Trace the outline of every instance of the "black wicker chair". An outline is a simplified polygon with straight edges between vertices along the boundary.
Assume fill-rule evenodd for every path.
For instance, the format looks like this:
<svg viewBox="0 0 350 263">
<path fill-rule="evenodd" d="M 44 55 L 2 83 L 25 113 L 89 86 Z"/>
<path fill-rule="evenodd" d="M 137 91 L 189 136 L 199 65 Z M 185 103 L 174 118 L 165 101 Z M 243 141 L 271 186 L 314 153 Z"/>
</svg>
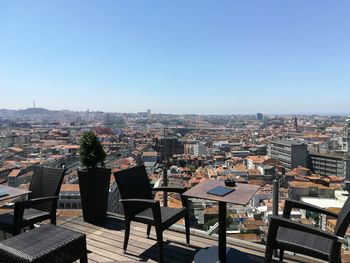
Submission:
<svg viewBox="0 0 350 263">
<path fill-rule="evenodd" d="M 130 225 L 131 221 L 141 222 L 147 224 L 147 236 L 149 237 L 151 229 L 151 225 L 155 227 L 159 252 L 160 262 L 163 262 L 163 231 L 165 230 L 182 218 L 185 218 L 186 240 L 188 246 L 190 241 L 189 224 L 189 216 L 187 206 L 187 198 L 181 195 L 186 190 L 183 188 L 175 188 L 167 187 L 151 188 L 145 167 L 141 165 L 114 173 L 115 178 L 122 198 L 121 201 L 124 207 L 125 221 L 125 232 L 123 250 L 126 251 L 130 232 Z M 179 193 L 180 194 L 183 207 L 179 208 L 161 207 L 159 202 L 152 199 L 152 191 L 163 191 Z"/>
<path fill-rule="evenodd" d="M 34 224 L 46 220 L 50 219 L 52 224 L 56 224 L 56 214 L 58 197 L 65 171 L 64 169 L 52 168 L 36 166 L 33 169 L 33 173 L 29 189 L 31 192 L 28 196 L 28 200 L 19 201 L 14 203 L 14 211 L 0 215 L 0 230 L 16 235 L 20 233 L 22 228 L 27 227 L 34 228 Z"/>
<path fill-rule="evenodd" d="M 343 207 L 339 215 L 327 210 L 322 209 L 322 208 L 294 200 L 286 200 L 283 215 L 283 217 L 274 216 L 270 219 L 265 258 L 267 263 L 273 262 L 272 261 L 273 250 L 278 248 L 280 251 L 279 257 L 281 262 L 283 260 L 284 250 L 307 255 L 334 263 L 339 263 L 341 259 L 340 256 L 342 241 L 348 227 L 350 220 L 350 198 L 348 198 Z M 322 230 L 318 228 L 308 226 L 289 219 L 293 208 L 303 209 L 326 215 L 337 219 L 335 230 L 333 234 Z"/>
</svg>

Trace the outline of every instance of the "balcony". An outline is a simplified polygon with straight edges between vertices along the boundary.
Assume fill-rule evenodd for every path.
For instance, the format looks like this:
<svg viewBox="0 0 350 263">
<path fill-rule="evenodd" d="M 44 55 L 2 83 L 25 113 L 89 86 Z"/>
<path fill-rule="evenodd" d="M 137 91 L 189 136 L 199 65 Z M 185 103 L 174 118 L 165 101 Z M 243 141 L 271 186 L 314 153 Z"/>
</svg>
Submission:
<svg viewBox="0 0 350 263">
<path fill-rule="evenodd" d="M 58 224 L 66 228 L 80 232 L 85 233 L 87 237 L 88 258 L 90 262 L 158 262 L 158 252 L 154 229 L 152 229 L 150 238 L 146 238 L 146 225 L 132 222 L 129 243 L 127 253 L 124 255 L 122 250 L 124 234 L 124 221 L 121 215 L 109 213 L 108 218 L 105 223 L 99 226 L 94 225 L 84 222 L 82 216 L 60 218 Z M 191 244 L 189 248 L 185 244 L 184 228 L 180 225 L 175 225 L 164 232 L 164 253 L 166 262 L 175 263 L 181 263 L 192 262 L 195 254 L 202 248 L 214 245 L 217 245 L 217 235 L 209 235 L 204 232 L 195 229 L 191 229 Z M 247 254 L 252 262 L 260 263 L 264 261 L 264 253 L 265 249 L 264 245 L 249 242 L 231 238 L 227 238 L 227 245 Z M 295 255 L 285 254 L 285 262 L 302 262 L 309 263 L 322 262 L 317 260 Z M 350 262 L 343 259 L 343 262 Z"/>
</svg>

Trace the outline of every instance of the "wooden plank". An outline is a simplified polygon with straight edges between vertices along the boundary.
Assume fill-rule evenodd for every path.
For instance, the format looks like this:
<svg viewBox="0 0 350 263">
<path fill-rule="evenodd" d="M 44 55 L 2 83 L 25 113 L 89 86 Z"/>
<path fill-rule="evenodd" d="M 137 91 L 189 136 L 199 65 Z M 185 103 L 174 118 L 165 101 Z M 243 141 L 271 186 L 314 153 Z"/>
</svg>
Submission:
<svg viewBox="0 0 350 263">
<path fill-rule="evenodd" d="M 158 250 L 156 241 L 149 243 L 144 242 L 148 240 L 144 238 L 142 239 L 135 239 L 129 242 L 128 248 L 127 252 L 131 252 L 134 254 L 143 255 L 143 254 L 156 259 L 158 258 Z M 116 246 L 122 252 L 123 243 L 121 238 L 117 238 L 117 234 L 121 233 L 114 233 L 111 239 L 105 235 L 106 233 L 103 235 L 90 234 L 89 237 L 90 238 L 105 244 L 105 249 L 111 245 L 115 251 Z M 191 255 L 186 255 L 185 251 L 181 249 L 175 247 L 169 246 L 171 245 L 164 243 L 164 252 L 165 256 L 172 254 L 174 253 L 173 260 L 185 261 L 189 257 L 193 258 L 194 252 L 189 254 Z M 172 249 L 172 252 L 168 251 Z"/>
<path fill-rule="evenodd" d="M 181 238 L 175 238 L 173 239 L 166 236 L 164 237 L 165 245 L 165 251 L 170 249 L 171 253 L 178 253 L 193 257 L 193 256 L 199 247 L 192 247 L 187 247 L 184 242 L 185 242 L 185 236 L 186 235 L 182 234 Z M 129 246 L 132 245 L 137 246 L 143 249 L 146 249 L 156 244 L 156 240 L 154 235 L 151 239 L 146 238 L 145 227 L 139 229 L 142 231 L 135 231 L 135 228 L 132 227 L 131 233 L 129 239 Z M 124 233 L 115 231 L 108 230 L 104 229 L 101 229 L 94 232 L 95 235 L 98 235 L 122 242 L 124 238 Z M 84 222 L 80 222 L 77 224 L 87 224 Z M 167 240 L 171 243 L 166 244 Z M 169 230 L 169 236 L 171 235 Z"/>
<path fill-rule="evenodd" d="M 112 260 L 110 259 L 105 257 L 94 252 L 95 253 L 90 253 L 88 254 L 88 258 L 89 262 L 92 260 L 96 262 L 101 262 L 101 263 L 105 262 L 109 262 Z M 90 247 L 91 249 L 91 246 Z"/>
<path fill-rule="evenodd" d="M 72 222 L 68 222 L 64 224 L 64 228 L 65 227 L 83 232 L 88 232 L 87 240 L 89 245 L 93 245 L 102 249 L 112 252 L 118 251 L 118 253 L 122 253 L 123 241 L 124 234 L 119 231 L 112 231 L 104 229 L 97 230 L 97 227 L 92 228 L 82 222 L 75 224 Z M 146 256 L 153 259 L 158 260 L 158 252 L 156 244 L 156 240 L 149 239 L 145 238 L 145 234 L 143 234 L 142 238 L 136 237 L 138 236 L 133 237 L 133 233 L 131 233 L 128 248 L 128 252 L 143 258 Z M 173 262 L 191 262 L 196 250 L 192 248 L 192 251 L 187 251 L 173 244 L 168 244 L 164 243 L 164 250 L 165 260 L 172 255 L 169 260 Z"/>
<path fill-rule="evenodd" d="M 61 226 L 73 230 L 87 234 L 87 242 L 88 250 L 92 252 L 88 254 L 89 262 L 99 262 L 103 263 L 122 262 L 138 262 L 138 261 L 154 263 L 158 261 L 158 248 L 154 228 L 152 228 L 150 238 L 146 238 L 146 225 L 140 223 L 132 222 L 128 248 L 125 255 L 122 250 L 124 237 L 124 223 L 123 219 L 117 216 L 111 216 L 106 223 L 100 226 L 90 224 L 83 221 L 82 217 L 64 222 Z M 191 235 L 191 246 L 187 247 L 185 243 L 185 234 L 180 232 L 169 230 L 163 232 L 164 238 L 164 257 L 166 262 L 177 263 L 190 263 L 199 249 L 217 244 L 217 238 L 212 236 L 206 237 Z M 250 255 L 252 262 L 259 263 L 264 261 L 264 253 L 247 248 L 239 247 L 228 244 L 228 246 L 239 250 Z M 294 261 L 284 261 L 287 262 L 296 262 Z"/>
<path fill-rule="evenodd" d="M 217 244 L 217 241 L 213 240 L 209 240 L 199 237 L 190 237 L 193 239 L 191 241 L 192 247 L 188 247 L 184 245 L 185 239 L 185 235 L 182 233 L 177 233 L 173 231 L 164 231 L 164 242 L 169 241 L 172 246 L 165 245 L 165 251 L 170 250 L 170 253 L 181 253 L 187 256 L 191 256 L 193 257 L 197 250 L 201 248 Z M 137 227 L 132 227 L 130 236 L 129 241 L 129 245 L 128 250 L 130 250 L 130 246 L 134 246 L 143 249 L 147 249 L 151 246 L 154 246 L 156 242 L 155 234 L 153 230 L 151 233 L 150 239 L 145 238 L 145 225 L 136 223 Z M 108 238 L 116 240 L 122 241 L 124 237 L 124 233 L 105 229 L 94 226 L 91 230 L 91 225 L 85 222 L 81 221 L 76 221 L 77 224 L 69 223 L 65 224 L 75 230 L 79 230 L 83 232 L 90 232 L 89 237 L 92 238 L 91 235 L 101 235 Z M 104 241 L 94 236 L 94 239 L 98 240 L 102 242 Z M 122 249 L 122 244 L 119 244 L 118 247 Z M 138 252 L 132 249 L 131 251 Z"/>
</svg>

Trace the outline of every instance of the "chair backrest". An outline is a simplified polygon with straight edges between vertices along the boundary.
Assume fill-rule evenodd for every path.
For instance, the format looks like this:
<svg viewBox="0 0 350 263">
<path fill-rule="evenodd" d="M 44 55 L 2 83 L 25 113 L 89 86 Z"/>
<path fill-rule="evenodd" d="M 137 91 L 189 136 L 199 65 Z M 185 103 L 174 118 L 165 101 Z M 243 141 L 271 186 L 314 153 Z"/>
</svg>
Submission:
<svg viewBox="0 0 350 263">
<path fill-rule="evenodd" d="M 114 173 L 115 179 L 117 183 L 120 194 L 122 199 L 152 199 L 152 192 L 147 173 L 144 165 L 140 165 L 134 167 L 119 171 Z M 135 207 L 129 207 L 124 205 L 125 214 L 130 213 L 130 215 L 134 214 L 143 210 L 143 209 Z"/>
<path fill-rule="evenodd" d="M 336 225 L 334 234 L 338 236 L 339 236 L 343 237 L 345 234 L 350 222 L 350 199 L 349 196 L 344 205 L 342 209 L 339 214 Z"/>
<path fill-rule="evenodd" d="M 31 192 L 28 197 L 30 199 L 45 197 L 58 196 L 60 191 L 65 172 L 65 170 L 60 168 L 53 168 L 38 166 L 34 166 L 33 173 L 30 184 L 29 189 Z M 45 211 L 51 211 L 53 201 L 48 203 L 44 203 L 37 206 L 36 208 Z"/>
</svg>

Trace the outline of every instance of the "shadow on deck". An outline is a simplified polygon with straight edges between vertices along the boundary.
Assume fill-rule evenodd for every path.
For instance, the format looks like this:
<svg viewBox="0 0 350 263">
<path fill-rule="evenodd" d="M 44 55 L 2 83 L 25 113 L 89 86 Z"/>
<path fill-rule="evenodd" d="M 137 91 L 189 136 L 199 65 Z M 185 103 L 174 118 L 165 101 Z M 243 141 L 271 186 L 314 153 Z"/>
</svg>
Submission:
<svg viewBox="0 0 350 263">
<path fill-rule="evenodd" d="M 94 225 L 84 222 L 82 217 L 76 217 L 59 223 L 61 226 L 70 229 L 80 232 L 85 233 L 87 237 L 88 254 L 89 262 L 147 262 L 158 262 L 158 252 L 154 229 L 152 228 L 150 238 L 146 238 L 146 225 L 132 222 L 129 243 L 127 253 L 124 254 L 122 249 L 124 234 L 124 219 L 119 215 L 109 214 L 106 222 L 100 225 Z M 214 237 L 197 236 L 192 230 L 191 237 L 191 244 L 189 247 L 185 245 L 185 234 L 178 231 L 170 230 L 164 231 L 164 258 L 166 262 L 175 263 L 183 263 L 192 262 L 195 254 L 201 249 L 213 245 L 217 245 L 217 241 Z M 248 255 L 252 262 L 260 263 L 264 261 L 264 252 L 242 247 L 228 243 L 229 246 L 239 250 Z M 298 260 L 290 260 L 286 262 L 301 262 Z"/>
</svg>

